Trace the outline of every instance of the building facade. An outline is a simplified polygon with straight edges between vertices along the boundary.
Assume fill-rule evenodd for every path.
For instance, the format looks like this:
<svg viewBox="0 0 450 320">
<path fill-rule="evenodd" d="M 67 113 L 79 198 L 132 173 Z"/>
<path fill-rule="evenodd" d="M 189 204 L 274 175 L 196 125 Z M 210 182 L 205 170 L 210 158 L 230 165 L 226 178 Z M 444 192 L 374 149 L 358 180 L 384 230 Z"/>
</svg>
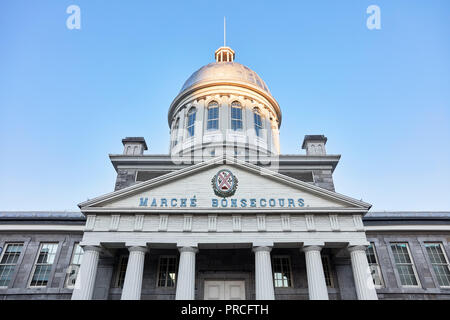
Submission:
<svg viewBox="0 0 450 320">
<path fill-rule="evenodd" d="M 279 131 L 282 118 L 281 108 L 262 79 L 252 70 L 234 61 L 235 53 L 230 47 L 221 47 L 215 53 L 216 61 L 201 68 L 188 79 L 169 107 L 170 149 L 169 154 L 143 154 L 148 147 L 143 137 L 123 138 L 124 154 L 109 155 L 117 175 L 114 191 L 79 204 L 80 212 L 0 212 L 0 299 L 240 299 L 244 300 L 299 299 L 450 299 L 450 271 L 449 258 L 450 212 L 369 212 L 372 205 L 335 192 L 333 173 L 341 156 L 326 153 L 327 138 L 322 135 L 307 135 L 302 144 L 305 154 L 291 155 L 280 153 Z"/>
</svg>

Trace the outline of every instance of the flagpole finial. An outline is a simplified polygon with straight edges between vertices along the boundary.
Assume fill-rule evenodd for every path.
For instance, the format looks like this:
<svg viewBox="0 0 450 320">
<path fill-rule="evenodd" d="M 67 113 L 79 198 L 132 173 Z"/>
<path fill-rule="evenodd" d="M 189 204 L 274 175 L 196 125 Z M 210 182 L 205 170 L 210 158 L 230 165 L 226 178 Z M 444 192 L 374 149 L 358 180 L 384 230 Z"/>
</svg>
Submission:
<svg viewBox="0 0 450 320">
<path fill-rule="evenodd" d="M 224 15 L 224 48 L 226 45 L 226 18 Z"/>
<path fill-rule="evenodd" d="M 226 18 L 224 15 L 224 42 L 223 47 L 221 47 L 215 51 L 215 58 L 216 62 L 233 62 L 235 57 L 235 52 L 230 48 L 226 46 Z"/>
</svg>

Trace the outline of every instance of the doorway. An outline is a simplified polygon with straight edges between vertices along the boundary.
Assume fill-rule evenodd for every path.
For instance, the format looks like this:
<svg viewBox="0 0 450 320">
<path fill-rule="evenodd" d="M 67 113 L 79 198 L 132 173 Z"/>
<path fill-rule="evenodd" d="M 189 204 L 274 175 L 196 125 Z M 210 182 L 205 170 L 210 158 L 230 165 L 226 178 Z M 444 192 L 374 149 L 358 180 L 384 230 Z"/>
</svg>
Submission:
<svg viewBox="0 0 450 320">
<path fill-rule="evenodd" d="M 245 300 L 245 280 L 205 280 L 204 285 L 204 300 Z"/>
</svg>

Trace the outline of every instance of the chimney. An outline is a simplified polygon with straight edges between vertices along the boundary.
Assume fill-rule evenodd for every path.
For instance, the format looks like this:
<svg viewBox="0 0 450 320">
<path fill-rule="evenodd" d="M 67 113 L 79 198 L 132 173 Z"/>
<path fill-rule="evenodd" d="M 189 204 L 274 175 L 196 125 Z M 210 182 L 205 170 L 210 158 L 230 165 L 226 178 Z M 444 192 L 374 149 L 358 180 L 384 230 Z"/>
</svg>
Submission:
<svg viewBox="0 0 450 320">
<path fill-rule="evenodd" d="M 325 146 L 327 139 L 324 135 L 305 135 L 304 140 L 302 145 L 302 149 L 306 149 L 306 155 L 308 155 L 315 156 L 315 155 L 319 156 L 326 155 L 326 151 Z"/>
<path fill-rule="evenodd" d="M 123 154 L 126 155 L 132 155 L 136 156 L 139 155 L 143 155 L 144 151 L 144 150 L 148 150 L 147 145 L 144 138 L 142 137 L 127 137 L 121 140 L 124 146 L 124 149 Z"/>
</svg>

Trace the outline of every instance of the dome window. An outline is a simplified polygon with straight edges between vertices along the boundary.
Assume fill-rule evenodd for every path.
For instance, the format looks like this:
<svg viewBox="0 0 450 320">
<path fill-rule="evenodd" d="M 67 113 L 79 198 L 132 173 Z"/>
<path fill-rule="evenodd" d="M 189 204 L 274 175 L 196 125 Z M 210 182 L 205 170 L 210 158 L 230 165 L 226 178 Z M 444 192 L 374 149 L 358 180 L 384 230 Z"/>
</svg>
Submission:
<svg viewBox="0 0 450 320">
<path fill-rule="evenodd" d="M 207 111 L 208 109 L 207 126 L 207 130 L 218 130 L 219 118 L 219 104 L 215 101 L 211 101 L 208 105 Z"/>
<path fill-rule="evenodd" d="M 259 111 L 256 107 L 254 110 L 254 125 L 256 134 L 259 138 L 261 136 L 262 124 L 261 116 Z"/>
<path fill-rule="evenodd" d="M 188 136 L 190 137 L 194 136 L 195 130 L 196 111 L 196 107 L 195 109 L 194 107 L 190 109 L 187 116 L 188 116 L 188 120 L 187 125 Z"/>
<path fill-rule="evenodd" d="M 178 136 L 179 120 L 181 119 L 177 118 L 173 128 L 173 135 L 174 139 L 173 146 L 176 146 L 178 142 Z"/>
<path fill-rule="evenodd" d="M 242 125 L 242 108 L 240 103 L 236 101 L 234 101 L 231 105 L 231 129 L 235 131 L 240 130 L 242 130 L 243 126 Z"/>
</svg>

